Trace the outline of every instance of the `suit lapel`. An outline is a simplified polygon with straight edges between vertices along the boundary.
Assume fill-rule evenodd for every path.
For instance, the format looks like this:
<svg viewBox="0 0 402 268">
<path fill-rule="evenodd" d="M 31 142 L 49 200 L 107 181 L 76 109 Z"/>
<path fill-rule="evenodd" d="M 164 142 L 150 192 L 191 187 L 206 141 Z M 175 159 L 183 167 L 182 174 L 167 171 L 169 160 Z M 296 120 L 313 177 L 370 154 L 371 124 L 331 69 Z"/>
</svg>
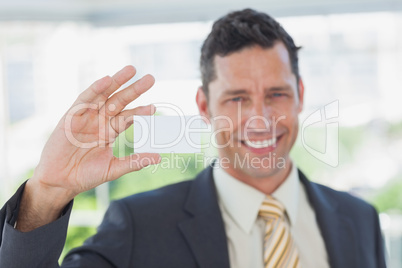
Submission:
<svg viewBox="0 0 402 268">
<path fill-rule="evenodd" d="M 321 231 L 326 247 L 329 260 L 330 266 L 334 268 L 359 267 L 355 255 L 358 248 L 357 240 L 355 236 L 356 233 L 354 229 L 355 227 L 351 219 L 342 214 L 337 202 L 327 194 L 324 194 L 322 187 L 314 183 L 309 182 L 302 172 L 299 171 L 299 178 L 305 187 L 309 200 L 315 211 L 317 221 Z"/>
<path fill-rule="evenodd" d="M 206 268 L 229 268 L 229 259 L 226 235 L 222 218 L 218 203 L 216 191 L 212 176 L 212 169 L 210 166 L 197 176 L 192 184 L 185 206 L 185 210 L 191 214 L 191 218 L 179 223 L 179 227 L 191 249 L 199 266 Z"/>
<path fill-rule="evenodd" d="M 212 168 L 209 167 L 199 174 L 195 179 L 191 187 L 185 206 L 185 210 L 190 213 L 191 217 L 179 223 L 179 227 L 190 247 L 198 264 L 202 268 L 229 268 L 229 260 L 226 236 L 222 218 L 218 203 L 216 191 L 212 176 Z M 315 211 L 317 221 L 321 231 L 326 247 L 330 265 L 333 268 L 359 267 L 359 264 L 355 257 L 355 253 L 358 249 L 357 240 L 355 236 L 355 226 L 352 220 L 344 215 L 336 200 L 323 191 L 322 186 L 309 182 L 307 178 L 299 170 L 299 177 L 305 188 L 310 202 Z"/>
</svg>

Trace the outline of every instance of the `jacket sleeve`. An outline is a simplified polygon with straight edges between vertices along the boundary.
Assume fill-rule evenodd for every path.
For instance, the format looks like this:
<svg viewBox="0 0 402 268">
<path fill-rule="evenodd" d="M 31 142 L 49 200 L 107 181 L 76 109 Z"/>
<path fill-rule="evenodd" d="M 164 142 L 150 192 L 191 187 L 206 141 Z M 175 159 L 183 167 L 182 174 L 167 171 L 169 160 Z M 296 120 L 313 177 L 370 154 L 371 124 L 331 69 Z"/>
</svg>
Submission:
<svg viewBox="0 0 402 268">
<path fill-rule="evenodd" d="M 0 212 L 0 267 L 15 268 L 23 268 L 28 267 L 32 268 L 55 267 L 59 267 L 58 260 L 62 251 L 65 242 L 68 224 L 73 202 L 72 200 L 65 208 L 61 217 L 55 221 L 29 232 L 21 232 L 13 228 L 18 216 L 20 201 L 25 186 L 25 182 L 3 207 Z"/>
<path fill-rule="evenodd" d="M 133 234 L 134 230 L 133 221 L 126 203 L 122 199 L 111 203 L 100 226 L 99 226 L 95 235 L 87 239 L 82 246 L 72 250 L 66 255 L 62 264 L 62 267 L 72 267 L 91 268 L 95 267 L 99 268 L 122 267 L 132 267 L 134 244 Z"/>
<path fill-rule="evenodd" d="M 13 228 L 18 215 L 20 201 L 24 188 L 25 184 L 23 184 L 9 201 L 3 207 L 0 212 L 0 267 L 15 268 L 55 268 L 60 267 L 58 263 L 59 258 L 64 246 L 65 242 L 69 218 L 72 210 L 73 200 L 66 206 L 61 217 L 55 221 L 29 232 L 21 232 Z M 110 207 L 106 213 L 102 223 L 99 227 L 97 234 L 85 241 L 84 245 L 69 252 L 62 263 L 61 267 L 89 267 L 94 268 L 127 267 L 130 261 L 130 253 L 133 249 L 132 240 L 132 221 L 126 205 L 120 201 L 116 201 L 111 203 Z"/>
</svg>

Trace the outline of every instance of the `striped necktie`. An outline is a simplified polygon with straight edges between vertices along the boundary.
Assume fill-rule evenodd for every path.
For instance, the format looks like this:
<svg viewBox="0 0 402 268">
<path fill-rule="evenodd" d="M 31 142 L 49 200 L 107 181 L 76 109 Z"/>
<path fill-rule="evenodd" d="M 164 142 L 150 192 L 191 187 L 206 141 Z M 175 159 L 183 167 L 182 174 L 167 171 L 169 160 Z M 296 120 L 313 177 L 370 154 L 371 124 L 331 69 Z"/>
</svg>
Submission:
<svg viewBox="0 0 402 268">
<path fill-rule="evenodd" d="M 258 215 L 266 221 L 266 227 L 264 239 L 264 268 L 286 268 L 290 267 L 295 268 L 295 267 L 300 268 L 298 252 L 290 232 L 290 228 L 284 206 L 277 200 L 270 196 L 266 196 L 262 204 Z"/>
</svg>

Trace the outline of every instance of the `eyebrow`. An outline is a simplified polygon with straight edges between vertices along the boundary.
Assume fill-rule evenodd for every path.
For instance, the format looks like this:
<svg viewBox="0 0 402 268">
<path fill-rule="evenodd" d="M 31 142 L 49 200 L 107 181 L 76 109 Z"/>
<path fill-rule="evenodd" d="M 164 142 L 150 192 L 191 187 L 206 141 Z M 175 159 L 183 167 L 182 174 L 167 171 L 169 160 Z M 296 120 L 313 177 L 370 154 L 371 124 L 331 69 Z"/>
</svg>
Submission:
<svg viewBox="0 0 402 268">
<path fill-rule="evenodd" d="M 227 90 L 222 93 L 223 96 L 232 96 L 237 95 L 246 94 L 250 93 L 247 90 L 243 89 L 238 89 L 234 90 Z M 265 89 L 265 91 L 266 93 L 271 92 L 279 92 L 288 91 L 292 91 L 292 88 L 289 86 L 276 86 L 274 87 L 273 87 Z"/>
<path fill-rule="evenodd" d="M 222 93 L 222 96 L 234 96 L 238 95 L 247 94 L 249 93 L 249 91 L 245 89 L 228 89 Z M 272 92 L 277 92 L 292 91 L 292 89 L 291 87 L 286 85 L 287 86 L 275 86 L 270 88 L 264 89 L 265 93 Z"/>
<path fill-rule="evenodd" d="M 230 96 L 243 94 L 247 94 L 248 92 L 248 91 L 243 89 L 239 89 L 237 90 L 227 90 L 222 93 L 222 95 L 226 96 Z"/>
<path fill-rule="evenodd" d="M 266 89 L 265 92 L 278 91 L 292 91 L 292 88 L 289 86 L 281 86 L 277 87 L 274 87 Z"/>
</svg>

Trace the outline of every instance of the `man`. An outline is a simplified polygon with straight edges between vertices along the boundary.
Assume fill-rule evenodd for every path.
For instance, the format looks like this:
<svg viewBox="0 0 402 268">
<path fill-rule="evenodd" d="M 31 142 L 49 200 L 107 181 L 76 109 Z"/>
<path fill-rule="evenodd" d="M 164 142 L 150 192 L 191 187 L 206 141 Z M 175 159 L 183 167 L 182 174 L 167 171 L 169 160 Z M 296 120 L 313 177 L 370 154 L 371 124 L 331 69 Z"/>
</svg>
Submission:
<svg viewBox="0 0 402 268">
<path fill-rule="evenodd" d="M 212 125 L 215 131 L 219 157 L 213 168 L 209 166 L 193 180 L 180 183 L 112 202 L 96 235 L 88 239 L 82 247 L 72 250 L 63 261 L 62 267 L 307 267 L 385 267 L 383 248 L 378 219 L 375 209 L 364 202 L 349 195 L 310 182 L 292 163 L 289 154 L 298 133 L 298 116 L 303 106 L 304 87 L 298 71 L 297 48 L 292 39 L 278 23 L 266 14 L 247 9 L 229 14 L 217 21 L 203 45 L 201 58 L 202 86 L 197 93 L 196 101 L 200 112 Z M 46 145 L 34 174 L 5 205 L 1 212 L 1 234 L 0 267 L 58 267 L 57 261 L 63 246 L 74 196 L 101 184 L 160 161 L 159 154 L 142 154 L 122 159 L 115 158 L 109 145 L 128 127 L 127 121 L 135 114 L 147 115 L 155 113 L 153 105 L 127 110 L 123 108 L 151 87 L 154 80 L 149 74 L 126 88 L 112 95 L 123 84 L 135 74 L 135 68 L 128 66 L 113 76 L 100 79 L 83 92 L 58 125 Z M 67 135 L 73 135 L 77 144 L 70 143 Z"/>
</svg>

